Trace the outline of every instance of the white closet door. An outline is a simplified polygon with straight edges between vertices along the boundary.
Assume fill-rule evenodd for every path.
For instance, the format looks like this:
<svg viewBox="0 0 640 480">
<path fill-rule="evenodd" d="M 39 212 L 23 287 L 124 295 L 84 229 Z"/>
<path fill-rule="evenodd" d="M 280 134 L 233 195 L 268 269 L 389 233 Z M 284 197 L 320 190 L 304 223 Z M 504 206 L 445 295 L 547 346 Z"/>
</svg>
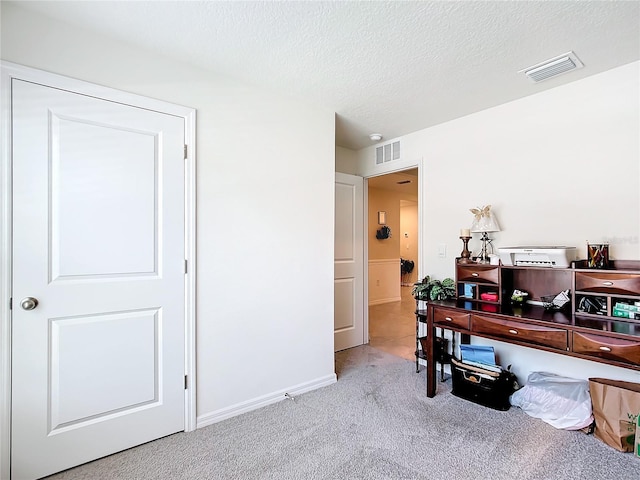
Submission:
<svg viewBox="0 0 640 480">
<path fill-rule="evenodd" d="M 12 85 L 13 197 L 12 476 L 17 479 L 38 478 L 184 429 L 184 119 L 177 117 L 14 79 Z"/>
</svg>

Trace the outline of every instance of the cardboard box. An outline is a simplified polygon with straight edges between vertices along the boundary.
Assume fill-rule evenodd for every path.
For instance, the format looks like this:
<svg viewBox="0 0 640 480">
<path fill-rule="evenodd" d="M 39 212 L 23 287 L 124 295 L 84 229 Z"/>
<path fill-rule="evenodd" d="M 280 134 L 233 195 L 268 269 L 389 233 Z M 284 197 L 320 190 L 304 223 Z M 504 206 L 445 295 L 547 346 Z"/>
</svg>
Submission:
<svg viewBox="0 0 640 480">
<path fill-rule="evenodd" d="M 640 413 L 637 418 L 636 430 L 635 443 L 635 450 L 634 450 L 636 457 L 640 458 Z"/>
</svg>

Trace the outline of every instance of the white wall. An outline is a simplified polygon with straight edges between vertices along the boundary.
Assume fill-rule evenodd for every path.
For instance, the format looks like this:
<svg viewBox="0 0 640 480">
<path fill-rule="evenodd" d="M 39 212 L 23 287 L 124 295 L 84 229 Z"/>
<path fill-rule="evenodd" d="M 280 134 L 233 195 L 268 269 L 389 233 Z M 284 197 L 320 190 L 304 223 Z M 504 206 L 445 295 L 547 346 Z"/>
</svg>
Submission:
<svg viewBox="0 0 640 480">
<path fill-rule="evenodd" d="M 357 158 L 358 160 L 357 153 L 353 150 L 338 146 L 336 146 L 335 157 L 335 168 L 336 172 L 345 173 L 355 175 L 358 167 Z"/>
<path fill-rule="evenodd" d="M 581 259 L 586 257 L 586 241 L 597 242 L 610 241 L 611 258 L 640 260 L 640 62 L 631 64 L 402 137 L 403 162 L 422 159 L 421 178 L 424 204 L 423 229 L 420 236 L 425 273 L 441 278 L 454 275 L 454 258 L 462 248 L 459 230 L 470 226 L 472 220 L 471 207 L 491 204 L 503 230 L 493 235 L 496 247 L 524 245 L 569 245 L 578 247 Z M 640 374 L 627 370 L 506 345 L 499 343 L 503 364 L 512 363 L 521 380 L 533 369 L 542 369 L 582 378 L 596 374 L 607 377 L 640 381 Z M 365 176 L 381 172 L 373 163 L 373 147 L 358 151 L 358 173 Z M 438 244 L 447 244 L 447 258 L 438 258 Z M 481 248 L 477 234 L 469 247 L 476 252 Z M 399 168 L 390 162 L 389 168 Z M 537 86 L 531 84 L 532 94 Z"/>
<path fill-rule="evenodd" d="M 419 240 L 418 219 L 418 203 L 401 206 L 400 213 L 400 257 L 414 262 L 414 270 L 409 274 L 404 275 L 402 278 L 403 283 L 411 285 L 418 281 L 418 244 Z"/>
<path fill-rule="evenodd" d="M 197 245 L 198 253 L 197 324 L 197 360 L 198 364 L 197 411 L 199 426 L 283 397 L 284 392 L 313 387 L 335 380 L 333 344 L 333 254 L 335 134 L 334 113 L 305 105 L 160 56 L 24 10 L 2 2 L 2 59 L 197 109 Z"/>
</svg>

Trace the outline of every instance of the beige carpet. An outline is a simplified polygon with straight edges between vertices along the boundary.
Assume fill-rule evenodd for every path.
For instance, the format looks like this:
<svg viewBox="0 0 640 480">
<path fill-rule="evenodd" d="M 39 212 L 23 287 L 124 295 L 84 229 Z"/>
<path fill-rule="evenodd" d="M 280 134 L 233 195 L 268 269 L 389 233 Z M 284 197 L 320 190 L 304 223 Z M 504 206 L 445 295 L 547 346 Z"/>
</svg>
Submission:
<svg viewBox="0 0 640 480">
<path fill-rule="evenodd" d="M 50 477 L 56 480 L 99 479 L 148 479 L 165 480 L 198 479 L 253 480 L 346 479 L 503 480 L 640 479 L 640 459 L 618 452 L 585 433 L 558 430 L 513 408 L 506 412 L 491 410 L 453 396 L 448 383 L 438 383 L 438 395 L 432 399 L 426 398 L 424 371 L 416 375 L 413 362 L 389 355 L 368 345 L 337 353 L 336 363 L 339 379 L 336 384 L 185 434 L 176 434 Z"/>
</svg>

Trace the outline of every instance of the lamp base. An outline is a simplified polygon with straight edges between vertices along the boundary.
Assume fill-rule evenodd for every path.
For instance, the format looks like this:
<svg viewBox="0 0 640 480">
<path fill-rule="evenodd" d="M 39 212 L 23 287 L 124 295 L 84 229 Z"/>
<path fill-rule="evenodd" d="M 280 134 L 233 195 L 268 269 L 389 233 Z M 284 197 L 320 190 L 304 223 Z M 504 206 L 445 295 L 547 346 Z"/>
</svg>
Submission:
<svg viewBox="0 0 640 480">
<path fill-rule="evenodd" d="M 489 258 L 487 246 L 491 243 L 491 241 L 488 236 L 488 232 L 482 232 L 482 238 L 481 236 L 482 246 L 482 250 L 480 255 L 478 259 L 477 258 L 477 263 L 489 264 L 490 262 L 490 258 Z"/>
</svg>

